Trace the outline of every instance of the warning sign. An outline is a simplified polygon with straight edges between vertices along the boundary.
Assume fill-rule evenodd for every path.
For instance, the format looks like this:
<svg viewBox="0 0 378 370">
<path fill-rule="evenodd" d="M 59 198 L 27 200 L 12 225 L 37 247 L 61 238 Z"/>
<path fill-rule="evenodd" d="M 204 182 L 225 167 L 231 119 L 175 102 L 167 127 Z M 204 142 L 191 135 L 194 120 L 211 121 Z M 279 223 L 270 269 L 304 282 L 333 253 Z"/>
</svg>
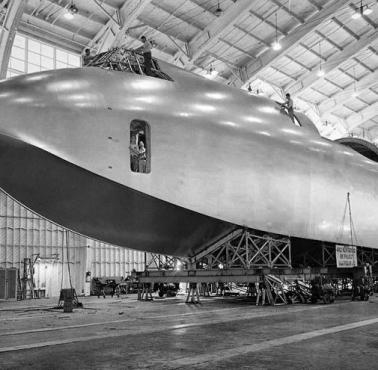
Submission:
<svg viewBox="0 0 378 370">
<path fill-rule="evenodd" d="M 337 267 L 340 268 L 349 268 L 357 266 L 357 248 L 354 246 L 336 245 L 336 257 Z"/>
</svg>

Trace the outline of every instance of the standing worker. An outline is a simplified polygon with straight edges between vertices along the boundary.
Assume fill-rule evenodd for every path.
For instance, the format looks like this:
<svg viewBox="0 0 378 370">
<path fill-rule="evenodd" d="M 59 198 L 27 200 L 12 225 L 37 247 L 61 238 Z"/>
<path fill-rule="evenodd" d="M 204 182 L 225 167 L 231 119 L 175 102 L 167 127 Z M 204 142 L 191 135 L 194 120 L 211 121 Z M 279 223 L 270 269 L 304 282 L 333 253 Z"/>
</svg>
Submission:
<svg viewBox="0 0 378 370">
<path fill-rule="evenodd" d="M 263 306 L 265 305 L 266 287 L 264 280 L 263 280 L 259 283 L 260 284 L 256 283 L 257 291 L 256 306 L 260 305 L 259 304 L 260 297 L 262 298 L 261 303 L 262 307 Z"/>
<path fill-rule="evenodd" d="M 140 52 L 144 53 L 143 54 L 145 67 L 145 74 L 149 76 L 151 76 L 152 58 L 151 49 L 152 51 L 152 46 L 151 42 L 147 40 L 145 36 L 141 36 L 141 40 L 144 44 L 135 51 Z"/>
<path fill-rule="evenodd" d="M 85 66 L 89 64 L 92 59 L 92 56 L 90 54 L 90 49 L 88 48 L 86 48 L 84 52 L 84 55 L 82 57 L 82 65 Z"/>
<path fill-rule="evenodd" d="M 289 93 L 287 93 L 286 96 L 286 101 L 280 106 L 287 109 L 289 117 L 290 117 L 293 122 L 294 122 L 294 118 L 293 101 Z"/>
</svg>

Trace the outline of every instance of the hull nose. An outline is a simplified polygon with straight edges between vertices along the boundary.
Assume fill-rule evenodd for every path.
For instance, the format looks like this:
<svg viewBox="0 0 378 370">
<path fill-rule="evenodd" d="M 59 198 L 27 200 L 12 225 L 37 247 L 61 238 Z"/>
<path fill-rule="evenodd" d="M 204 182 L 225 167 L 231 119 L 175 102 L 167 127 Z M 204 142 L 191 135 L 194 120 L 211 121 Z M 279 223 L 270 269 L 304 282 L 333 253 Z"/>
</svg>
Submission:
<svg viewBox="0 0 378 370">
<path fill-rule="evenodd" d="M 184 256 L 191 255 L 233 230 L 235 225 L 182 208 L 106 179 L 70 163 L 39 148 L 5 135 L 0 135 L 0 187 L 17 200 L 37 213 L 63 226 L 87 236 L 120 246 L 163 254 Z"/>
</svg>

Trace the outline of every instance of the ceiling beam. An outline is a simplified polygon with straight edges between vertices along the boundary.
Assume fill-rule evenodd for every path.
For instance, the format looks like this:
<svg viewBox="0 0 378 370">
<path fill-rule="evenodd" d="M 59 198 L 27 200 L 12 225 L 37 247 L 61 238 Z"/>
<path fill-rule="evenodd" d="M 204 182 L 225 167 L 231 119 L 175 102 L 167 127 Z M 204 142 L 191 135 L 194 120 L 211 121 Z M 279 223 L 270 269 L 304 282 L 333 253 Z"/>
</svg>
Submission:
<svg viewBox="0 0 378 370">
<path fill-rule="evenodd" d="M 374 69 L 371 68 L 366 64 L 358 59 L 358 58 L 355 57 L 351 59 L 355 60 L 354 61 L 365 69 L 372 73 L 373 71 L 374 73 Z"/>
<path fill-rule="evenodd" d="M 332 21 L 336 24 L 347 33 L 352 37 L 356 39 L 357 41 L 359 38 L 359 36 L 353 31 L 335 17 L 332 17 Z"/>
<path fill-rule="evenodd" d="M 315 30 L 315 33 L 327 42 L 332 46 L 339 50 L 340 51 L 341 51 L 344 49 L 332 40 L 330 39 L 318 30 Z"/>
<path fill-rule="evenodd" d="M 344 105 L 352 96 L 352 92 L 355 86 L 356 91 L 359 92 L 368 89 L 377 84 L 378 86 L 378 69 L 373 73 L 365 76 L 359 80 L 353 83 L 348 86 L 342 91 L 338 92 L 330 97 L 330 98 L 319 104 L 319 109 L 321 117 L 325 116 L 333 110 L 337 109 Z"/>
<path fill-rule="evenodd" d="M 327 59 L 324 55 L 322 55 L 318 52 L 312 48 L 307 46 L 300 42 L 300 43 L 297 44 L 300 46 L 317 57 L 318 58 L 324 61 L 328 60 Z"/>
<path fill-rule="evenodd" d="M 292 62 L 298 65 L 302 68 L 308 71 L 311 71 L 311 68 L 307 66 L 301 62 L 300 62 L 296 59 L 288 55 L 286 55 L 284 56 Z"/>
<path fill-rule="evenodd" d="M 63 32 L 59 31 L 48 30 L 44 27 L 39 26 L 35 24 L 32 24 L 26 20 L 22 19 L 18 27 L 18 31 L 27 36 L 35 38 L 50 44 L 55 45 L 61 48 L 74 53 L 79 53 L 87 46 L 88 40 L 74 40 L 68 35 L 63 35 Z"/>
<path fill-rule="evenodd" d="M 222 62 L 227 65 L 230 69 L 234 69 L 238 70 L 239 68 L 236 64 L 220 56 L 215 53 L 211 52 L 207 52 L 207 54 L 217 60 Z"/>
<path fill-rule="evenodd" d="M 259 56 L 256 61 L 249 62 L 246 66 L 248 77 L 252 78 L 256 75 L 269 67 L 285 54 L 289 54 L 301 41 L 304 37 L 315 30 L 326 21 L 331 19 L 334 15 L 345 7 L 350 0 L 336 0 L 330 5 L 315 13 L 307 19 L 305 24 L 294 28 L 294 29 L 288 36 L 281 40 L 282 47 L 282 51 L 278 52 L 271 49 L 268 50 Z M 245 84 L 248 81 L 244 81 Z"/>
<path fill-rule="evenodd" d="M 276 25 L 273 23 L 267 20 L 268 17 L 264 17 L 251 10 L 249 10 L 249 13 L 258 19 L 262 22 L 268 25 L 274 30 L 276 30 Z M 277 32 L 285 36 L 289 35 L 288 34 L 287 32 L 283 30 L 278 27 L 277 28 Z"/>
<path fill-rule="evenodd" d="M 236 24 L 234 24 L 234 27 L 242 32 L 256 40 L 263 45 L 267 47 L 270 47 L 270 44 L 266 41 L 260 38 L 251 32 L 246 30 L 238 25 Z"/>
<path fill-rule="evenodd" d="M 93 0 L 98 7 L 108 18 L 113 20 L 113 22 L 119 25 L 121 25 L 120 24 L 119 20 L 114 18 L 114 14 L 111 14 L 102 4 L 102 3 L 97 0 Z M 117 11 L 114 11 L 115 15 L 117 16 Z M 104 24 L 102 21 L 101 24 Z"/>
<path fill-rule="evenodd" d="M 352 58 L 362 50 L 367 47 L 372 43 L 377 40 L 378 34 L 378 30 L 370 32 L 361 37 L 359 41 L 353 42 L 344 48 L 342 52 L 333 54 L 332 56 L 328 58 L 326 62 L 322 63 L 322 70 L 327 74 L 335 69 L 346 60 Z M 289 84 L 285 88 L 285 90 L 288 90 L 291 94 L 295 95 L 301 92 L 315 84 L 319 79 L 318 72 L 318 68 L 315 68 L 310 72 L 305 73 L 297 82 Z"/>
<path fill-rule="evenodd" d="M 197 24 L 195 24 L 189 20 L 184 18 L 183 14 L 176 14 L 176 12 L 169 9 L 164 3 L 160 4 L 155 2 L 152 2 L 151 4 L 158 9 L 170 15 L 169 16 L 169 17 L 173 17 L 178 20 L 178 21 L 196 29 L 198 31 L 202 31 L 203 29 L 203 27 L 201 27 Z"/>
<path fill-rule="evenodd" d="M 208 1 L 198 0 L 197 1 L 193 0 L 188 0 L 193 4 L 194 4 L 200 8 L 205 14 L 210 16 L 215 19 L 216 17 L 217 19 L 217 15 L 214 14 L 210 9 L 210 8 L 205 6 Z"/>
<path fill-rule="evenodd" d="M 141 17 L 139 20 L 146 25 L 151 28 L 154 32 L 158 32 L 164 36 L 173 38 L 181 42 L 185 43 L 188 41 L 187 40 L 181 32 L 180 33 L 176 33 L 169 29 L 170 28 L 165 29 L 157 24 L 153 24 L 149 19 L 145 19 Z"/>
<path fill-rule="evenodd" d="M 136 6 L 135 1 L 126 1 L 124 5 L 119 9 L 119 13 L 121 22 L 121 27 L 117 31 L 111 46 L 115 47 L 122 45 L 123 41 L 128 29 L 132 24 L 140 15 L 151 2 L 153 0 L 140 0 Z M 114 28 L 117 29 L 117 27 Z"/>
<path fill-rule="evenodd" d="M 377 116 L 378 114 L 378 102 L 375 102 L 375 103 L 365 108 L 360 111 L 349 116 L 345 121 L 347 125 L 349 131 L 351 131 L 356 128 L 358 127 L 367 121 Z"/>
<path fill-rule="evenodd" d="M 92 22 L 103 25 L 105 20 L 104 19 L 104 18 L 96 14 L 82 9 L 83 8 L 78 8 L 78 12 L 77 15 L 79 15 L 91 21 Z M 61 7 L 62 9 L 57 12 L 52 13 L 46 15 L 46 20 L 51 17 L 55 15 L 59 17 L 63 14 L 70 5 L 72 3 L 68 0 L 61 1 L 58 3 L 53 0 L 47 0 L 49 4 L 53 4 Z M 43 10 L 41 9 L 41 10 L 36 12 L 32 15 L 38 16 Z M 56 14 L 59 13 L 58 15 Z"/>
<path fill-rule="evenodd" d="M 202 31 L 195 35 L 189 43 L 190 62 L 194 62 L 204 51 L 209 50 L 218 40 L 220 38 L 227 35 L 233 27 L 233 23 L 238 23 L 254 5 L 254 1 L 248 0 L 239 0 L 232 5 L 219 17 L 212 22 Z"/>
<path fill-rule="evenodd" d="M 253 55 L 253 54 L 248 51 L 243 49 L 232 43 L 222 38 L 219 38 L 218 40 L 232 48 L 236 49 L 237 50 L 243 54 L 254 60 L 257 58 Z"/>
<path fill-rule="evenodd" d="M 374 22 L 368 17 L 363 14 L 362 13 L 361 17 L 367 24 L 371 26 L 375 29 L 377 29 L 378 25 Z M 358 12 L 361 10 L 354 4 L 352 3 L 348 5 L 354 12 Z"/>
<path fill-rule="evenodd" d="M 288 14 L 295 19 L 301 24 L 303 24 L 305 23 L 304 19 L 303 19 L 293 12 L 288 8 L 284 5 L 279 2 L 280 1 L 274 0 L 268 0 L 277 6 L 278 7 L 282 9 Z"/>
<path fill-rule="evenodd" d="M 42 25 L 46 25 L 49 27 L 53 28 L 57 28 L 69 33 L 72 34 L 72 39 L 74 40 L 76 36 L 90 40 L 93 36 L 92 34 L 83 30 L 76 30 L 74 29 L 67 23 L 62 22 L 54 23 L 54 21 L 49 21 L 44 18 L 41 14 L 37 16 L 34 16 L 25 12 L 24 12 L 23 16 L 23 20 L 27 22 L 29 22 L 33 25 L 40 23 Z"/>
<path fill-rule="evenodd" d="M 6 78 L 9 60 L 13 43 L 17 28 L 21 20 L 25 7 L 26 2 L 23 0 L 15 0 L 8 4 L 3 23 L 1 27 L 0 40 L 0 79 Z"/>
</svg>

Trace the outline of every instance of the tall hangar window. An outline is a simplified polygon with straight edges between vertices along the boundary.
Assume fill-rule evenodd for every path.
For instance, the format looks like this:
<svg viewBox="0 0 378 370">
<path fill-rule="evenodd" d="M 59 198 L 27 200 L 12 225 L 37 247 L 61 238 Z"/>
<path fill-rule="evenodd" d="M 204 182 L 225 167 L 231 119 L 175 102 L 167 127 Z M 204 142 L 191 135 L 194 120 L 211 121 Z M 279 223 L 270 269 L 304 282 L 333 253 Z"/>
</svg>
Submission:
<svg viewBox="0 0 378 370">
<path fill-rule="evenodd" d="M 148 123 L 144 121 L 140 120 L 133 120 L 130 124 L 130 167 L 132 172 L 143 173 L 150 173 L 151 169 L 151 146 L 150 127 Z"/>
<path fill-rule="evenodd" d="M 7 77 L 11 77 L 23 74 L 63 68 L 76 68 L 81 66 L 81 60 L 80 55 L 72 53 L 32 38 L 20 34 L 16 34 L 13 44 L 7 72 Z"/>
</svg>

